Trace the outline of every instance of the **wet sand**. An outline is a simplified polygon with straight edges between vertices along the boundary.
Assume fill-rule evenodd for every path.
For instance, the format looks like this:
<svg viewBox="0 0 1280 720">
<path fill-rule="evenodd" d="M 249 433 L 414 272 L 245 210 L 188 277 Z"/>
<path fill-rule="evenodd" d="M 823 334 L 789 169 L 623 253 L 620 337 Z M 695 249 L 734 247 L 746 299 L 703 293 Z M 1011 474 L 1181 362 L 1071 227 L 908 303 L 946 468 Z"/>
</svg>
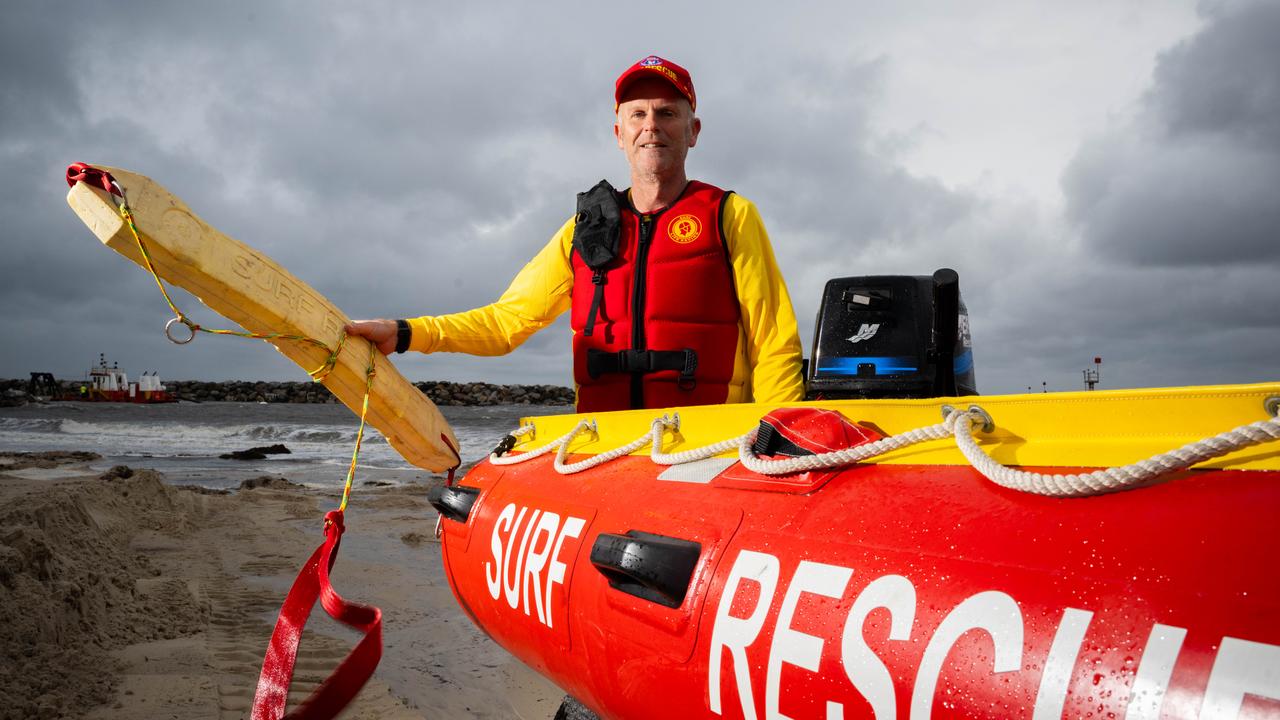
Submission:
<svg viewBox="0 0 1280 720">
<path fill-rule="evenodd" d="M 6 610 L 0 634 L 0 718 L 247 718 L 259 669 L 277 610 L 298 569 L 322 539 L 322 514 L 337 505 L 339 496 L 278 483 L 225 495 L 169 486 L 153 471 L 136 471 L 129 477 L 89 474 L 86 458 L 65 454 L 0 454 L 0 603 Z M 444 577 L 433 531 L 436 515 L 425 499 L 426 486 L 357 488 L 349 504 L 341 553 L 331 576 L 336 590 L 350 600 L 379 606 L 384 614 L 384 654 L 375 675 L 343 718 L 512 718 L 550 720 L 564 694 L 493 643 L 460 612 Z M 357 636 L 329 619 L 317 605 L 302 642 L 290 705 L 306 696 L 349 650 Z"/>
</svg>

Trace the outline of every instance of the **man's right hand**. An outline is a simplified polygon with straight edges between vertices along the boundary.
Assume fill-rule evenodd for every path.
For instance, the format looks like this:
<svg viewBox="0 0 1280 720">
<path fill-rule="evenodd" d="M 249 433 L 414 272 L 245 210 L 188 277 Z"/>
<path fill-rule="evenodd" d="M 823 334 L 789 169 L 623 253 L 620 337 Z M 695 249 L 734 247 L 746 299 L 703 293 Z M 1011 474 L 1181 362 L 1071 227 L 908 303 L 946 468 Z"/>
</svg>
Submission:
<svg viewBox="0 0 1280 720">
<path fill-rule="evenodd" d="M 353 321 L 343 327 L 348 334 L 365 338 L 374 344 L 377 349 L 385 355 L 389 355 L 395 351 L 397 342 L 397 324 L 395 320 L 381 319 Z"/>
</svg>

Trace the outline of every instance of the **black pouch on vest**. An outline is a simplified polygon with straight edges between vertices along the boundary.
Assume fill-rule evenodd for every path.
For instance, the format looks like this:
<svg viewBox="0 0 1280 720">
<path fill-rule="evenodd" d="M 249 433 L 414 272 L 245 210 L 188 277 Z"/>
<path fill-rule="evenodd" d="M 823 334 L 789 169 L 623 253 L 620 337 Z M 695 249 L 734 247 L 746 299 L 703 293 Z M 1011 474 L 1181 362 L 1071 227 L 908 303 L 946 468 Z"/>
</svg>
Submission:
<svg viewBox="0 0 1280 720">
<path fill-rule="evenodd" d="M 584 333 L 588 336 L 592 335 L 596 318 L 601 309 L 605 279 L 605 268 L 617 255 L 621 233 L 621 216 L 617 192 L 607 180 L 602 180 L 589 190 L 577 195 L 577 210 L 574 229 L 573 246 L 585 264 L 593 270 L 594 296 Z"/>
<path fill-rule="evenodd" d="M 616 191 L 607 180 L 602 180 L 589 190 L 577 195 L 577 212 L 575 218 L 573 245 L 586 265 L 594 270 L 601 268 L 613 259 L 618 252 L 621 233 L 621 215 Z"/>
</svg>

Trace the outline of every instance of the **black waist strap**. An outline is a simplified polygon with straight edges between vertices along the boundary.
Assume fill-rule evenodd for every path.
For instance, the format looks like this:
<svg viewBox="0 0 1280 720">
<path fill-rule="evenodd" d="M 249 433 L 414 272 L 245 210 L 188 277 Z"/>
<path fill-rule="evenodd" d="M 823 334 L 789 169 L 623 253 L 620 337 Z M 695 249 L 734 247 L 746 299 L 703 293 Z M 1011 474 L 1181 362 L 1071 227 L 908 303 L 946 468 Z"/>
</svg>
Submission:
<svg viewBox="0 0 1280 720">
<path fill-rule="evenodd" d="M 610 352 L 592 348 L 587 350 L 586 364 L 589 376 L 594 379 L 606 373 L 649 373 L 668 370 L 680 372 L 679 382 L 681 389 L 693 389 L 695 372 L 697 368 L 697 354 L 693 349 L 675 350 L 625 350 Z"/>
</svg>

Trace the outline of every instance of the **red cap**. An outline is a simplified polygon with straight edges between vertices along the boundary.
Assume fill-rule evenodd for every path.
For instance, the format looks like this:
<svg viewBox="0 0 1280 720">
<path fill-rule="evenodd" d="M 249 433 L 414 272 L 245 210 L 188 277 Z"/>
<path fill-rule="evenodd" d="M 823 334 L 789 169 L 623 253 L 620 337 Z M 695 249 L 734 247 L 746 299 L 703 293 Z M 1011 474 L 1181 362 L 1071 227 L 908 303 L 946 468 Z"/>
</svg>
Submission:
<svg viewBox="0 0 1280 720">
<path fill-rule="evenodd" d="M 696 97 L 690 74 L 683 67 L 655 55 L 651 55 L 634 64 L 619 76 L 615 85 L 615 110 L 621 101 L 626 87 L 633 81 L 651 74 L 668 81 L 689 101 L 692 109 L 696 110 Z"/>
</svg>

